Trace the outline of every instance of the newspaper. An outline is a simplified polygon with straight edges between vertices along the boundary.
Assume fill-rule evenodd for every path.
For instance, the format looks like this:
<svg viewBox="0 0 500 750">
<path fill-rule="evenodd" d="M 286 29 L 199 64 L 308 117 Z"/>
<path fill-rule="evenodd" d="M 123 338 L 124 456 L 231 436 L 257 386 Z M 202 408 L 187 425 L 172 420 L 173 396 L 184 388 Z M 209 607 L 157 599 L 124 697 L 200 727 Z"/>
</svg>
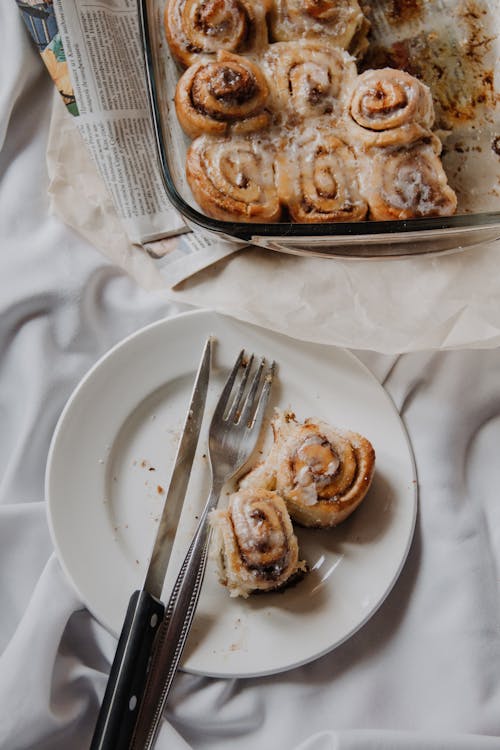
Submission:
<svg viewBox="0 0 500 750">
<path fill-rule="evenodd" d="M 168 202 L 155 156 L 155 146 L 143 69 L 143 58 L 138 27 L 136 0 L 126 0 L 79 2 L 75 0 L 55 0 L 54 5 L 56 17 L 71 76 L 79 114 L 77 126 L 111 194 L 118 214 L 131 241 L 141 243 L 178 233 L 186 229 L 183 219 Z"/>
<path fill-rule="evenodd" d="M 100 217 L 104 225 L 98 247 L 114 260 L 106 247 L 121 234 L 116 225 L 123 227 L 124 236 L 119 238 L 121 258 L 147 252 L 154 261 L 163 283 L 171 286 L 242 247 L 191 229 L 168 200 L 160 172 L 147 92 L 136 0 L 16 0 L 24 21 L 50 73 L 73 122 L 84 142 L 111 201 L 104 201 Z M 87 195 L 81 194 L 82 205 L 69 211 L 58 212 L 64 219 L 72 212 L 71 226 L 90 239 L 95 234 L 83 209 L 85 201 L 93 202 L 96 192 L 102 193 L 92 175 L 93 190 Z M 62 138 L 56 156 L 60 168 L 62 159 L 74 161 L 74 167 L 82 168 L 74 149 L 76 141 Z M 65 195 L 53 196 L 53 202 L 65 204 Z M 64 185 L 59 178 L 56 189 L 64 192 Z M 65 169 L 69 181 L 71 162 Z M 136 269 L 141 262 L 139 256 L 133 264 Z"/>
<path fill-rule="evenodd" d="M 85 238 L 115 265 L 123 269 L 142 286 L 149 289 L 171 288 L 195 273 L 234 252 L 239 245 L 213 239 L 198 231 L 186 233 L 140 246 L 131 243 L 114 207 L 111 194 L 107 189 L 92 158 L 81 137 L 77 127 L 78 118 L 69 117 L 59 97 L 54 97 L 46 156 L 49 180 L 48 191 L 51 212 Z"/>
</svg>

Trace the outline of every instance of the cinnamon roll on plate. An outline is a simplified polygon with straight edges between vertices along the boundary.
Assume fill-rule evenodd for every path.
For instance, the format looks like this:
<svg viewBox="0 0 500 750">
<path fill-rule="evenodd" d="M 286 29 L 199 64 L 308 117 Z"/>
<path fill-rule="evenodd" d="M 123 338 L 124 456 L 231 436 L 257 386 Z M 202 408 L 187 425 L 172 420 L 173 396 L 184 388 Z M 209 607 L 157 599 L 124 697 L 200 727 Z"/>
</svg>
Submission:
<svg viewBox="0 0 500 750">
<path fill-rule="evenodd" d="M 314 126 L 298 132 L 290 142 L 286 151 L 280 154 L 277 160 L 278 188 L 281 201 L 286 204 L 293 221 L 307 223 L 330 222 L 349 222 L 362 220 L 366 217 L 368 206 L 361 194 L 358 182 L 358 164 L 354 150 L 332 128 Z"/>
<path fill-rule="evenodd" d="M 268 40 L 267 33 L 266 14 L 269 10 L 267 1 L 257 2 L 251 0 L 168 0 L 165 7 L 164 22 L 166 37 L 173 56 L 182 66 L 186 67 L 197 61 L 202 56 L 215 55 L 220 49 L 236 53 L 250 53 L 263 49 Z"/>
<path fill-rule="evenodd" d="M 298 422 L 293 414 L 288 412 L 277 412 L 272 424 L 274 443 L 266 459 L 246 475 L 240 482 L 241 490 L 262 487 L 273 490 L 283 497 L 293 520 L 306 527 L 328 528 L 336 526 L 347 518 L 360 504 L 366 496 L 373 477 L 375 466 L 375 452 L 369 440 L 360 434 L 351 431 L 338 429 L 316 419 L 307 419 L 302 423 Z"/>
<path fill-rule="evenodd" d="M 219 565 L 219 576 L 221 581 L 228 589 L 232 597 L 240 596 L 247 598 L 251 593 L 280 590 L 298 580 L 306 570 L 306 564 L 299 559 L 298 544 L 285 503 L 277 493 L 260 489 L 245 489 L 231 495 L 227 510 L 220 509 L 213 511 L 210 517 L 210 524 L 215 533 L 215 543 Z"/>
<path fill-rule="evenodd" d="M 180 78 L 176 88 L 175 101 L 177 116 L 184 131 L 192 138 L 205 134 L 224 135 L 230 131 L 241 134 L 261 129 L 270 123 L 270 115 L 265 109 L 269 91 L 265 78 L 258 66 L 250 60 L 228 52 L 219 51 L 216 60 L 201 61 L 190 66 Z"/>
<path fill-rule="evenodd" d="M 186 165 L 187 179 L 194 197 L 200 206 L 209 216 L 229 221 L 272 222 L 278 221 L 281 215 L 281 207 L 275 182 L 275 172 L 274 165 L 275 153 L 272 144 L 264 139 L 250 136 L 246 137 L 218 138 L 208 136 L 201 136 L 192 143 L 188 151 Z"/>
<path fill-rule="evenodd" d="M 271 34 L 274 41 L 289 41 L 304 38 L 321 40 L 326 41 L 330 44 L 350 51 L 354 55 L 361 56 L 368 48 L 367 35 L 370 25 L 363 13 L 357 0 L 273 0 L 270 17 Z"/>
</svg>

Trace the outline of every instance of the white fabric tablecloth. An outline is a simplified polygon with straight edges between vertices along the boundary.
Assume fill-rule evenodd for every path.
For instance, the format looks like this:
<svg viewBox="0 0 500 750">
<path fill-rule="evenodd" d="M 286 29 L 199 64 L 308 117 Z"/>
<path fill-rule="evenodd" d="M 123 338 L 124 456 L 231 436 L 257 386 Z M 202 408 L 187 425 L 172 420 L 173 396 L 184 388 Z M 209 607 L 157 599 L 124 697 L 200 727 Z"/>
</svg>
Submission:
<svg viewBox="0 0 500 750">
<path fill-rule="evenodd" d="M 395 750 L 500 748 L 500 461 L 500 350 L 430 353 L 390 357 L 364 352 L 361 357 L 390 392 L 407 426 L 416 456 L 420 492 L 417 530 L 405 568 L 384 605 L 355 636 L 327 656 L 307 666 L 274 677 L 227 681 L 180 674 L 175 682 L 158 748 L 197 749 Z M 0 12 L 0 697 L 0 750 L 82 750 L 88 747 L 116 642 L 84 609 L 63 574 L 53 551 L 44 508 L 44 470 L 51 435 L 65 401 L 86 370 L 116 341 L 149 322 L 181 311 L 160 292 L 145 292 L 66 227 L 47 214 L 45 152 L 52 85 L 26 33 L 13 0 L 4 0 Z"/>
</svg>

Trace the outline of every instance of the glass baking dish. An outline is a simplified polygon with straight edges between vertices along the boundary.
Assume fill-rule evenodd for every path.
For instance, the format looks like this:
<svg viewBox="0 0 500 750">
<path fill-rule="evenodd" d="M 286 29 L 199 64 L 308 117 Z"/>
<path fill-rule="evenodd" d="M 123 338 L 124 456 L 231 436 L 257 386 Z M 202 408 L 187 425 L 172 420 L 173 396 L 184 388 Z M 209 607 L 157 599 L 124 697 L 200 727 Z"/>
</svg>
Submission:
<svg viewBox="0 0 500 750">
<path fill-rule="evenodd" d="M 169 199 L 185 218 L 187 225 L 227 240 L 247 243 L 286 253 L 332 257 L 397 257 L 453 251 L 500 239 L 500 119 L 498 105 L 500 95 L 494 83 L 500 81 L 500 1 L 438 0 L 426 3 L 424 14 L 421 1 L 398 3 L 393 0 L 379 0 L 371 3 L 371 23 L 370 48 L 363 63 L 365 67 L 402 67 L 425 81 L 431 87 L 437 114 L 438 133 L 443 141 L 443 162 L 450 184 L 458 194 L 458 210 L 455 216 L 389 221 L 372 221 L 306 224 L 285 222 L 271 223 L 229 222 L 211 218 L 201 211 L 193 198 L 185 177 L 185 155 L 190 142 L 179 125 L 173 103 L 176 84 L 181 72 L 170 54 L 163 27 L 164 0 L 138 0 L 139 14 L 149 96 L 161 173 Z M 454 14 L 457 22 L 449 23 Z"/>
</svg>

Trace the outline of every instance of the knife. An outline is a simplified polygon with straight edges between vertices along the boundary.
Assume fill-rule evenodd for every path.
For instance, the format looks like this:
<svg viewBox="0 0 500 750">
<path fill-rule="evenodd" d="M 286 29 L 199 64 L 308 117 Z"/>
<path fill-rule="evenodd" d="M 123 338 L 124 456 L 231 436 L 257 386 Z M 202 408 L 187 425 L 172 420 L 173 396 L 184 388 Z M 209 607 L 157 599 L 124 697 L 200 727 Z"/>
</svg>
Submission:
<svg viewBox="0 0 500 750">
<path fill-rule="evenodd" d="M 154 639 L 164 615 L 165 609 L 160 597 L 173 543 L 173 539 L 182 507 L 201 428 L 209 380 L 211 353 L 211 338 L 206 342 L 198 370 L 181 438 L 178 447 L 172 474 L 143 586 L 131 595 L 103 700 L 89 750 L 128 750 L 133 732 L 146 681 Z"/>
</svg>

